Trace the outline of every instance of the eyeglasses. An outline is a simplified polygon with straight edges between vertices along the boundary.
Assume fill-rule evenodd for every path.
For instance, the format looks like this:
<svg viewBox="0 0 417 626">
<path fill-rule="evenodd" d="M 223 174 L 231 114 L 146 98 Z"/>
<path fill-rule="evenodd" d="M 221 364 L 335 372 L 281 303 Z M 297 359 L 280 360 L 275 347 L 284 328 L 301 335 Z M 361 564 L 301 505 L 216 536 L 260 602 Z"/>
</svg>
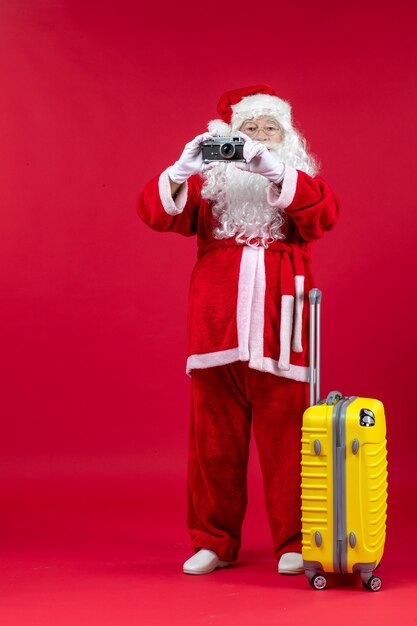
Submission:
<svg viewBox="0 0 417 626">
<path fill-rule="evenodd" d="M 262 130 L 266 136 L 273 136 L 280 132 L 281 128 L 271 125 L 264 127 L 259 127 L 253 123 L 247 123 L 242 126 L 240 130 L 244 133 L 251 137 L 255 136 L 258 132 Z"/>
</svg>

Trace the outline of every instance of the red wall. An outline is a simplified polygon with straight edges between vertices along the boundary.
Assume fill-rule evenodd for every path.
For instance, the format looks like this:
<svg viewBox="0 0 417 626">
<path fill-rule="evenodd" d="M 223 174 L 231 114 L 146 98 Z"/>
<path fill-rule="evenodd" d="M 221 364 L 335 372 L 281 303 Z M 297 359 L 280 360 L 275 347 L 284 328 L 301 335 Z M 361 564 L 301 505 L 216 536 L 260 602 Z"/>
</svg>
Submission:
<svg viewBox="0 0 417 626">
<path fill-rule="evenodd" d="M 185 142 L 206 128 L 207 121 L 216 117 L 216 103 L 223 90 L 265 81 L 292 103 L 296 120 L 323 163 L 322 172 L 342 200 L 340 225 L 316 246 L 315 265 L 318 282 L 324 291 L 323 389 L 382 398 L 388 414 L 391 494 L 412 486 L 414 441 L 417 435 L 415 412 L 415 270 L 416 204 L 411 187 L 413 158 L 416 152 L 414 13 L 411 3 L 396 3 L 394 13 L 387 3 L 266 2 L 257 8 L 212 2 L 189 11 L 184 3 L 151 3 L 67 0 L 38 2 L 3 0 L 0 9 L 1 96 L 0 365 L 2 423 L 0 471 L 11 494 L 24 490 L 44 491 L 55 476 L 61 478 L 61 487 L 80 488 L 86 477 L 96 476 L 96 487 L 116 476 L 140 480 L 147 475 L 185 472 L 189 379 L 185 376 L 187 287 L 195 256 L 195 241 L 151 232 L 135 215 L 135 201 L 145 182 L 177 159 Z"/>
</svg>

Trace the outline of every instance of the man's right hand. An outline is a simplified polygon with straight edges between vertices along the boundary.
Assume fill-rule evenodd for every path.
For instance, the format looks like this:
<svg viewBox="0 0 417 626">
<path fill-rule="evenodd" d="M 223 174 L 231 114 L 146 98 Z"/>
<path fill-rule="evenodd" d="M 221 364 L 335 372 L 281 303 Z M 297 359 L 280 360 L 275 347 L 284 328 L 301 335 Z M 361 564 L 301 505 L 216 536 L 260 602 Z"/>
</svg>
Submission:
<svg viewBox="0 0 417 626">
<path fill-rule="evenodd" d="M 168 173 L 170 180 L 175 184 L 181 185 L 183 183 L 191 176 L 199 173 L 205 169 L 205 165 L 202 158 L 202 151 L 201 144 L 205 141 L 212 139 L 213 135 L 207 132 L 197 136 L 191 142 L 187 143 L 178 161 L 176 161 L 174 165 L 169 168 Z"/>
</svg>

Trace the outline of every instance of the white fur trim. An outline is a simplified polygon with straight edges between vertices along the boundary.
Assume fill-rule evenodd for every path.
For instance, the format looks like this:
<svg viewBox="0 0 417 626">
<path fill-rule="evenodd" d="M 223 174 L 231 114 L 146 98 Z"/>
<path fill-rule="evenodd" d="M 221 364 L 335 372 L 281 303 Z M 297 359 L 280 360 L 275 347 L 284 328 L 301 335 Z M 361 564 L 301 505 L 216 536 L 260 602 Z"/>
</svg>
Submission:
<svg viewBox="0 0 417 626">
<path fill-rule="evenodd" d="M 238 347 L 226 350 L 201 354 L 190 355 L 187 360 L 186 367 L 186 372 L 189 376 L 193 369 L 200 369 L 227 364 L 237 361 L 239 361 L 239 352 Z"/>
<path fill-rule="evenodd" d="M 238 129 L 246 119 L 256 118 L 262 115 L 266 115 L 274 117 L 280 124 L 284 130 L 289 130 L 292 128 L 291 113 L 291 108 L 289 104 L 276 96 L 272 96 L 267 94 L 257 94 L 245 97 L 237 104 L 231 106 L 232 112 L 232 116 L 231 123 L 232 129 Z"/>
<path fill-rule="evenodd" d="M 215 366 L 219 366 L 229 364 L 233 362 L 239 361 L 238 354 L 238 348 L 235 348 L 227 350 L 202 354 L 192 355 L 187 358 L 186 374 L 190 376 L 193 369 L 202 369 Z M 278 376 L 303 382 L 309 382 L 309 368 L 290 364 L 289 370 L 281 370 L 278 365 L 278 361 L 269 357 L 263 357 L 260 367 L 255 367 L 248 365 L 254 369 L 273 374 Z"/>
<path fill-rule="evenodd" d="M 291 295 L 282 295 L 281 300 L 281 311 L 280 334 L 280 354 L 278 364 L 279 369 L 285 370 L 289 370 L 290 364 L 290 350 L 293 320 L 294 302 L 294 297 Z"/>
<path fill-rule="evenodd" d="M 304 301 L 304 285 L 305 277 L 298 274 L 295 278 L 295 307 L 294 328 L 294 332 L 292 346 L 293 351 L 300 353 L 303 351 L 302 346 L 302 320 Z"/>
<path fill-rule="evenodd" d="M 265 264 L 264 259 L 265 251 L 264 247 L 260 247 L 254 250 L 256 253 L 256 270 L 250 318 L 250 328 L 249 345 L 250 359 L 249 366 L 256 369 L 262 366 L 264 346 L 264 318 L 266 281 L 265 272 Z"/>
<path fill-rule="evenodd" d="M 237 307 L 237 327 L 239 351 L 239 360 L 249 360 L 249 341 L 251 326 L 251 313 L 255 282 L 258 254 L 258 249 L 247 246 L 243 246 L 239 275 Z"/>
<path fill-rule="evenodd" d="M 168 172 L 170 168 L 167 168 L 159 177 L 158 185 L 161 202 L 165 211 L 170 215 L 174 216 L 182 213 L 186 203 L 188 194 L 188 187 L 187 182 L 183 183 L 179 189 L 174 199 L 171 194 L 170 180 Z"/>
<path fill-rule="evenodd" d="M 219 136 L 231 136 L 232 132 L 232 128 L 227 123 L 220 119 L 216 119 L 208 122 L 208 131 L 213 134 Z"/>
<path fill-rule="evenodd" d="M 297 170 L 291 166 L 285 164 L 285 171 L 283 180 L 280 187 L 274 184 L 269 185 L 267 189 L 267 200 L 270 205 L 280 209 L 286 209 L 292 202 L 295 196 L 298 176 Z"/>
<path fill-rule="evenodd" d="M 280 116 L 291 116 L 291 107 L 289 103 L 276 96 L 274 96 L 267 94 L 256 94 L 244 97 L 236 104 L 230 106 L 234 115 L 241 115 L 245 112 L 249 112 L 253 110 L 261 110 L 263 109 L 276 111 L 276 114 Z"/>
</svg>

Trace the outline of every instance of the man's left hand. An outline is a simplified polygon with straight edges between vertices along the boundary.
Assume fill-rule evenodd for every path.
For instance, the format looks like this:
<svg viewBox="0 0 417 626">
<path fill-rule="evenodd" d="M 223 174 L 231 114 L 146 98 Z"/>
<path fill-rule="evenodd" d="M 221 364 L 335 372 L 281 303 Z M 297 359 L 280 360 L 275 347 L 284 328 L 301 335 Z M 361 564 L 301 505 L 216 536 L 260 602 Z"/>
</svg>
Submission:
<svg viewBox="0 0 417 626">
<path fill-rule="evenodd" d="M 243 155 L 247 163 L 238 162 L 234 163 L 237 168 L 265 176 L 270 181 L 277 184 L 281 182 L 284 176 L 285 171 L 285 167 L 284 163 L 278 162 L 273 157 L 266 146 L 259 142 L 253 141 L 250 137 L 239 131 L 238 134 L 244 142 Z"/>
</svg>

